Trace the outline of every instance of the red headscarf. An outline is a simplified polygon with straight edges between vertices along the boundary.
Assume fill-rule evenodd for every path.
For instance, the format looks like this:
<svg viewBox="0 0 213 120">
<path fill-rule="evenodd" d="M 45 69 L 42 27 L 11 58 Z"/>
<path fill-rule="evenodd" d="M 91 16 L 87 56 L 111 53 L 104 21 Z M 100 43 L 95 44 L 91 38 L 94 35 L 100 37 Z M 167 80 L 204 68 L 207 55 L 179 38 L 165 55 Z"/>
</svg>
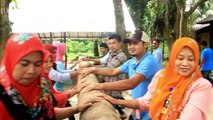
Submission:
<svg viewBox="0 0 213 120">
<path fill-rule="evenodd" d="M 43 53 L 42 49 L 42 43 L 39 38 L 32 34 L 22 33 L 20 34 L 15 34 L 10 37 L 6 45 L 5 51 L 1 67 L 2 72 L 0 76 L 7 91 L 8 90 L 9 90 L 12 84 L 12 87 L 17 89 L 18 90 L 20 95 L 28 102 L 28 105 L 32 107 L 36 97 L 40 94 L 40 91 L 37 86 L 38 86 L 38 81 L 40 78 L 35 79 L 31 85 L 27 86 L 19 85 L 21 84 L 17 83 L 15 79 L 13 78 L 12 73 L 15 66 L 21 59 L 22 58 L 30 53 L 35 51 L 39 51 L 42 53 Z M 29 94 L 29 90 L 30 92 L 30 97 Z"/>
<path fill-rule="evenodd" d="M 45 49 L 51 53 L 51 54 L 55 54 L 57 50 L 57 47 L 50 44 L 44 44 L 43 47 Z"/>
<path fill-rule="evenodd" d="M 160 119 L 166 116 L 161 114 L 163 107 L 165 101 L 171 93 L 169 89 L 171 87 L 173 88 L 172 93 L 172 95 L 169 106 L 168 107 L 167 112 L 170 117 L 170 119 L 175 120 L 179 118 L 181 106 L 184 98 L 185 92 L 186 92 L 188 87 L 196 80 L 202 76 L 200 72 L 198 64 L 199 62 L 199 48 L 197 42 L 191 38 L 189 38 L 184 37 L 176 40 L 172 48 L 167 68 L 162 72 L 158 79 L 158 82 L 156 88 L 156 92 L 154 95 L 150 105 L 150 115 L 152 119 L 152 120 L 156 120 Z M 185 76 L 180 76 L 175 70 L 175 60 L 176 60 L 179 53 L 183 48 L 184 47 L 189 47 L 192 51 L 194 55 L 195 59 L 195 67 L 193 71 L 190 76 L 184 77 Z"/>
<path fill-rule="evenodd" d="M 68 101 L 68 93 L 67 92 L 63 92 L 57 91 L 53 88 L 53 84 L 51 84 L 51 89 L 52 93 L 54 96 L 57 102 L 57 107 L 65 107 Z M 53 56 L 50 52 L 45 49 L 44 50 L 44 61 L 46 61 L 48 57 L 51 57 L 52 63 L 54 63 Z M 47 78 L 50 82 L 51 83 L 52 83 L 49 77 L 48 78 L 48 73 L 44 73 L 45 78 Z"/>
</svg>

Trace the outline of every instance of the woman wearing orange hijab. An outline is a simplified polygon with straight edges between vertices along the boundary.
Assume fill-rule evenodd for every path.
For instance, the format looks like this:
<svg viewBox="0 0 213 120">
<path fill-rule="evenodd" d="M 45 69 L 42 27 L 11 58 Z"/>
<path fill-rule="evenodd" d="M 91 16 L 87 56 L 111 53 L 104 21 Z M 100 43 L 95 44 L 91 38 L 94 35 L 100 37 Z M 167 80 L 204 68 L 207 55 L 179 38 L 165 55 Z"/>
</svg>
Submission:
<svg viewBox="0 0 213 120">
<path fill-rule="evenodd" d="M 73 107 L 60 108 L 54 107 L 54 98 L 51 92 L 50 83 L 48 80 L 41 76 L 41 70 L 43 63 L 43 58 L 44 56 L 42 44 L 39 38 L 31 34 L 25 33 L 21 33 L 19 34 L 15 34 L 11 36 L 6 45 L 4 56 L 0 69 L 0 113 L 0 120 L 46 120 L 63 119 L 68 117 L 80 111 L 84 110 L 92 104 L 90 103 L 85 103 L 81 105 L 78 105 L 77 109 Z"/>
<path fill-rule="evenodd" d="M 111 102 L 115 104 L 119 104 L 133 109 L 138 109 L 142 111 L 149 109 L 152 120 L 178 120 L 176 119 L 185 120 L 206 120 L 208 111 L 211 104 L 212 98 L 212 88 L 211 84 L 207 80 L 203 78 L 199 69 L 199 48 L 197 42 L 191 38 L 182 37 L 176 40 L 173 46 L 170 54 L 170 58 L 166 69 L 159 71 L 155 76 L 150 84 L 148 88 L 148 92 L 142 97 L 138 99 L 134 100 L 120 100 L 114 99 L 109 96 L 105 95 L 99 95 Z M 140 120 L 140 115 L 136 117 Z"/>
</svg>

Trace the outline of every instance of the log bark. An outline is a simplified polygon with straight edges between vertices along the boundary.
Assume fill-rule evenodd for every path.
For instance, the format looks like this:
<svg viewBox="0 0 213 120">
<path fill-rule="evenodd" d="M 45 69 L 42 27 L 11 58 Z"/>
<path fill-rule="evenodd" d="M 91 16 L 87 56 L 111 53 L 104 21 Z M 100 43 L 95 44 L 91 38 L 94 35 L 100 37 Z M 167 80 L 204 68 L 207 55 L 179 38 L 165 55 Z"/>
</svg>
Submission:
<svg viewBox="0 0 213 120">
<path fill-rule="evenodd" d="M 100 100 L 102 101 L 98 102 L 95 103 L 85 111 L 81 113 L 80 114 L 80 120 L 121 120 L 117 113 L 116 112 L 113 106 L 109 102 L 105 100 Z M 101 93 L 101 91 L 99 90 L 94 90 L 84 93 L 80 92 L 78 98 L 78 102 L 79 104 L 89 100 L 89 99 L 93 99 L 96 95 Z M 85 77 L 87 81 L 93 83 L 97 83 L 98 81 L 95 75 L 96 74 L 90 74 Z M 79 76 L 78 78 L 80 78 Z"/>
</svg>

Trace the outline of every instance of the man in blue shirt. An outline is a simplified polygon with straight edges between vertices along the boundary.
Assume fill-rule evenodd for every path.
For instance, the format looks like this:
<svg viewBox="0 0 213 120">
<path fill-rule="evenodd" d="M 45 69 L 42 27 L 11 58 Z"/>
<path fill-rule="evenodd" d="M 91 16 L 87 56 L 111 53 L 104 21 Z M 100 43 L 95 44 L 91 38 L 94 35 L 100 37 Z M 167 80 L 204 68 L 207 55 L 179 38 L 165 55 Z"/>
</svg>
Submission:
<svg viewBox="0 0 213 120">
<path fill-rule="evenodd" d="M 162 61 L 163 56 L 162 55 L 162 51 L 160 47 L 159 48 L 160 42 L 159 40 L 153 40 L 152 45 L 154 50 L 152 54 L 153 54 L 153 55 L 157 60 L 158 63 L 160 67 L 160 69 L 162 69 L 163 61 L 162 63 L 163 59 Z"/>
<path fill-rule="evenodd" d="M 148 45 L 150 41 L 148 35 L 143 31 L 135 30 L 127 39 L 122 42 L 127 43 L 129 52 L 132 57 L 133 58 L 129 60 L 119 67 L 115 68 L 97 68 L 89 69 L 82 71 L 83 75 L 86 75 L 92 73 L 98 74 L 106 76 L 115 76 L 123 73 L 128 74 L 128 79 L 126 79 L 118 81 L 106 83 L 92 83 L 85 88 L 84 91 L 88 91 L 96 89 L 99 90 L 117 90 L 119 91 L 132 89 L 132 98 L 134 99 L 138 98 L 142 96 L 147 92 L 147 88 L 152 79 L 155 74 L 159 69 L 159 68 L 158 64 L 156 60 L 148 51 Z M 141 119 L 144 120 L 150 120 L 148 111 L 144 112 L 140 112 Z M 133 116 L 134 120 L 136 120 L 135 113 Z"/>
<path fill-rule="evenodd" d="M 213 86 L 213 82 L 211 78 L 210 77 L 211 72 L 213 69 L 213 53 L 212 49 L 207 47 L 207 45 L 208 45 L 206 41 L 202 41 L 201 44 L 201 49 L 203 49 L 201 53 L 201 61 L 200 66 L 201 72 L 204 78 L 205 78 L 211 82 Z"/>
</svg>

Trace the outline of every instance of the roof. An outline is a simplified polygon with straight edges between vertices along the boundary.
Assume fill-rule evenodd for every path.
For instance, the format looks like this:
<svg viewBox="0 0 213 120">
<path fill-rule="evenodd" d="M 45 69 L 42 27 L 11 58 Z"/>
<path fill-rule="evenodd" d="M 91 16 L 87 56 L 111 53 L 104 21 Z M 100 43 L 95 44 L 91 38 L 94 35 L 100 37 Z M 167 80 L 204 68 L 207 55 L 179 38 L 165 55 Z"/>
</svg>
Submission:
<svg viewBox="0 0 213 120">
<path fill-rule="evenodd" d="M 205 19 L 198 22 L 196 23 L 199 24 L 204 24 L 208 23 L 213 22 L 213 15 L 211 16 L 210 16 L 206 18 Z"/>
<path fill-rule="evenodd" d="M 105 38 L 112 32 L 47 32 L 43 33 L 35 33 L 33 34 L 37 34 L 40 39 L 43 40 L 64 40 L 64 38 L 76 39 L 80 40 L 83 39 L 81 40 L 85 39 L 89 39 L 93 40 L 101 38 Z"/>
<path fill-rule="evenodd" d="M 208 23 L 206 24 L 196 24 L 192 26 L 193 30 L 195 30 L 196 31 L 207 27 L 211 25 Z"/>
</svg>

